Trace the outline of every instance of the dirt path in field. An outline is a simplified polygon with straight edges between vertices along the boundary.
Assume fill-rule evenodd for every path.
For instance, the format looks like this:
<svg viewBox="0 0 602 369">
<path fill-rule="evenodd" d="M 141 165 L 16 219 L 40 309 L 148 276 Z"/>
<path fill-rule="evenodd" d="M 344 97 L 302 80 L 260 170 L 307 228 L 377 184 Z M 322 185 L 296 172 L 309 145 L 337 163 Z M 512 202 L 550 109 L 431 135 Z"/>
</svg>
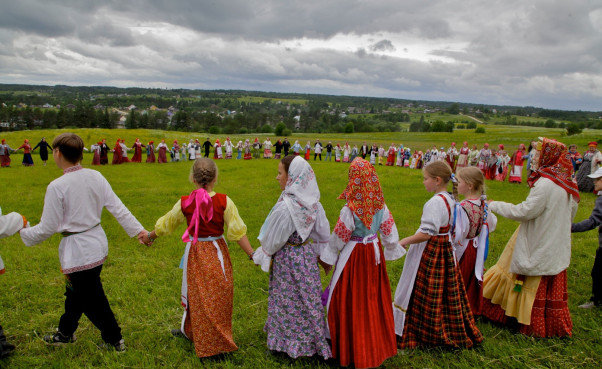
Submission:
<svg viewBox="0 0 602 369">
<path fill-rule="evenodd" d="M 484 122 L 474 117 L 467 115 L 465 115 L 461 113 L 458 114 L 461 115 L 471 119 L 479 123 L 484 124 Z"/>
</svg>

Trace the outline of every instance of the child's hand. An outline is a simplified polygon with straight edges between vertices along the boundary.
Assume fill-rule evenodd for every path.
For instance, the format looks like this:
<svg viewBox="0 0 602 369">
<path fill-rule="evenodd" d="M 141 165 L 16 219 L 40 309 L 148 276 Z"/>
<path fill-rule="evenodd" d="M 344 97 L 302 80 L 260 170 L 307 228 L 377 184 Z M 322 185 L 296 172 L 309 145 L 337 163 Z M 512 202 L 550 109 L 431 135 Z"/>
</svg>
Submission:
<svg viewBox="0 0 602 369">
<path fill-rule="evenodd" d="M 328 275 L 332 269 L 332 265 L 330 265 L 326 263 L 319 258 L 318 257 L 318 262 L 322 267 L 324 269 L 325 275 Z"/>
<path fill-rule="evenodd" d="M 143 244 L 147 246 L 151 246 L 152 245 L 152 241 L 151 240 L 148 236 L 149 232 L 145 230 L 143 230 L 137 236 L 139 243 Z"/>
<path fill-rule="evenodd" d="M 406 250 L 408 250 L 409 246 L 409 241 L 408 243 L 407 237 L 399 241 L 399 245 L 405 249 Z"/>
</svg>

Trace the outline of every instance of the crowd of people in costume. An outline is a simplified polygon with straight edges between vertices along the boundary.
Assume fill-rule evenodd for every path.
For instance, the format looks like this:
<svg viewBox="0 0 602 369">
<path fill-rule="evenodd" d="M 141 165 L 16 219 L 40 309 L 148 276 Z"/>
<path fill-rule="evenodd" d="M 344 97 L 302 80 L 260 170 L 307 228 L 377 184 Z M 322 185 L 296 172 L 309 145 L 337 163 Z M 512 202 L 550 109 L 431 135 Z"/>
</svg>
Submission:
<svg viewBox="0 0 602 369">
<path fill-rule="evenodd" d="M 493 322 L 518 327 L 518 332 L 535 337 L 563 337 L 572 335 L 572 320 L 568 308 L 567 275 L 571 252 L 571 232 L 587 231 L 602 224 L 602 201 L 597 201 L 591 219 L 573 223 L 580 196 L 574 176 L 575 157 L 562 142 L 544 138 L 532 143 L 534 154 L 530 159 L 529 196 L 519 205 L 487 199 L 483 190 L 491 155 L 487 146 L 477 152 L 476 165 L 472 165 L 466 142 L 453 161 L 434 148 L 422 166 L 424 188 L 434 195 L 424 204 L 417 232 L 400 239 L 393 214 L 387 206 L 373 162 L 365 159 L 370 152 L 362 147 L 350 162 L 347 185 L 338 198 L 344 201 L 334 228 L 330 225 L 320 201 L 321 193 L 308 156 L 311 147 L 308 142 L 304 156 L 297 141 L 273 168 L 282 191 L 258 233 L 259 247 L 254 250 L 247 236 L 247 228 L 233 201 L 225 194 L 214 192 L 218 176 L 217 161 L 196 154 L 196 142 L 187 156 L 194 158 L 189 179 L 197 189 L 175 201 L 173 208 L 157 220 L 152 231 L 146 231 L 114 193 L 100 172 L 80 167 L 84 142 L 74 134 L 60 134 L 52 144 L 54 159 L 64 174 L 48 186 L 41 222 L 31 227 L 25 218 L 15 212 L 0 218 L 0 237 L 18 233 L 27 246 L 34 245 L 60 232 L 63 236 L 59 249 L 61 266 L 68 279 L 64 312 L 56 333 L 43 337 L 50 344 L 66 344 L 76 341 L 75 331 L 82 312 L 98 327 L 107 345 L 121 352 L 125 347 L 121 331 L 102 288 L 99 276 L 109 248 L 99 219 L 104 206 L 112 213 L 130 236 L 149 246 L 159 238 L 177 231 L 181 224 L 187 225 L 181 240 L 186 244 L 181 263 L 183 316 L 181 326 L 170 333 L 192 341 L 197 357 L 210 357 L 238 350 L 232 335 L 233 291 L 233 268 L 226 241 L 236 242 L 254 263 L 270 275 L 266 326 L 268 350 L 284 353 L 293 358 L 316 355 L 337 360 L 341 366 L 377 367 L 400 350 L 421 347 L 471 348 L 486 339 L 475 324 L 475 316 L 482 316 Z M 489 234 L 496 229 L 496 215 L 519 221 L 520 225 L 508 241 L 497 263 L 484 273 Z M 386 263 L 397 260 L 406 257 L 393 300 Z M 600 306 L 600 248 L 594 265 L 592 306 Z M 227 139 L 222 146 L 216 141 L 214 158 L 231 155 L 236 146 Z M 597 190 L 602 190 L 602 168 L 588 175 Z M 7 341 L 0 326 L 0 343 L 3 355 L 16 349 Z M 319 268 L 332 275 L 328 287 L 322 292 Z M 135 160 L 140 161 L 143 145 L 137 140 L 133 147 Z M 528 154 L 521 145 L 516 154 L 517 166 Z M 580 164 L 602 162 L 594 152 Z M 242 145 L 254 156 L 257 141 Z M 71 206 L 71 202 L 83 199 L 94 202 L 83 206 Z M 120 139 L 113 150 L 124 152 Z M 85 192 L 93 190 L 97 197 L 86 196 Z M 261 145 L 266 153 L 268 139 Z M 80 183 L 95 184 L 93 189 Z M 0 273 L 5 270 L 0 258 Z"/>
</svg>

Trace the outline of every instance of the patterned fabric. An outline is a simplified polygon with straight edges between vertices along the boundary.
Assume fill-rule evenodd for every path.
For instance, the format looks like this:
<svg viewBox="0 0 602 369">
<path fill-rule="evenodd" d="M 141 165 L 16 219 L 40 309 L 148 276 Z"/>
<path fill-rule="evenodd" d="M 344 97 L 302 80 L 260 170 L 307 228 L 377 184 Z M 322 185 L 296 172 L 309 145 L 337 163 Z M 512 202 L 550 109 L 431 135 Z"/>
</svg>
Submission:
<svg viewBox="0 0 602 369">
<path fill-rule="evenodd" d="M 402 340 L 399 345 L 402 348 L 415 348 L 419 346 L 446 346 L 462 348 L 469 348 L 481 342 L 483 338 L 477 327 L 466 296 L 465 288 L 454 259 L 453 250 L 447 234 L 431 236 L 424 250 L 416 276 L 415 283 L 411 299 L 408 307 Z M 449 226 L 439 228 L 439 233 L 445 233 L 451 227 Z M 446 201 L 449 213 L 451 220 L 451 212 Z"/>
<path fill-rule="evenodd" d="M 367 228 L 371 227 L 374 214 L 383 208 L 385 204 L 379 180 L 374 167 L 367 161 L 358 157 L 350 164 L 348 186 L 337 199 L 347 199 L 347 205 L 352 211 L 362 222 Z"/>
<path fill-rule="evenodd" d="M 234 351 L 238 349 L 232 338 L 233 281 L 231 260 L 225 240 L 222 238 L 217 241 L 223 256 L 224 264 L 223 270 L 217 255 L 217 250 L 212 242 L 202 241 L 191 247 L 189 252 L 187 264 L 188 308 L 184 325 L 184 331 L 186 335 L 194 344 L 196 355 L 201 358 Z"/>
<path fill-rule="evenodd" d="M 291 163 L 288 172 L 288 180 L 285 188 L 278 201 L 284 201 L 289 211 L 298 234 L 305 240 L 306 240 L 314 227 L 318 213 L 318 206 L 320 198 L 320 193 L 314 172 L 309 163 L 300 157 L 295 157 Z M 265 221 L 267 223 L 272 212 Z"/>
<path fill-rule="evenodd" d="M 567 276 L 566 270 L 554 276 L 542 276 L 537 290 L 535 300 L 531 312 L 531 321 L 529 325 L 519 324 L 519 332 L 526 335 L 538 337 L 557 337 L 572 336 L 572 329 L 573 325 L 568 306 Z M 488 299 L 484 297 L 482 311 L 485 316 L 492 321 L 504 324 L 508 324 L 508 318 L 500 305 L 494 304 Z"/>
<path fill-rule="evenodd" d="M 345 243 L 349 241 L 351 237 L 352 231 L 348 229 L 344 222 L 341 218 L 339 218 L 335 227 L 333 231 L 333 233 Z"/>
<path fill-rule="evenodd" d="M 540 177 L 544 177 L 549 179 L 562 188 L 569 194 L 573 196 L 578 203 L 580 199 L 579 192 L 576 181 L 572 178 L 573 172 L 573 167 L 567 147 L 562 143 L 551 139 L 543 138 L 543 142 L 539 162 L 539 169 L 531 174 L 526 182 L 531 188 Z"/>
<path fill-rule="evenodd" d="M 480 315 L 483 298 L 483 283 L 477 279 L 475 272 L 475 267 L 477 256 L 477 249 L 474 245 L 474 240 L 470 240 L 466 249 L 458 265 L 459 269 L 465 289 L 468 302 L 469 302 L 470 308 L 474 316 Z"/>
<path fill-rule="evenodd" d="M 480 201 L 482 205 L 477 205 L 470 201 L 464 199 L 460 204 L 466 213 L 468 217 L 470 228 L 468 235 L 465 238 L 470 239 L 477 237 L 480 233 L 484 220 L 484 202 Z"/>
<path fill-rule="evenodd" d="M 321 299 L 321 282 L 318 266 L 312 246 L 308 243 L 302 243 L 301 237 L 295 232 L 291 236 L 285 246 L 274 255 L 269 285 L 268 314 L 264 330 L 267 334 L 267 349 L 283 352 L 294 358 L 302 356 L 312 356 L 317 354 L 328 360 L 332 355 L 330 348 L 326 340 L 326 326 Z"/>
</svg>

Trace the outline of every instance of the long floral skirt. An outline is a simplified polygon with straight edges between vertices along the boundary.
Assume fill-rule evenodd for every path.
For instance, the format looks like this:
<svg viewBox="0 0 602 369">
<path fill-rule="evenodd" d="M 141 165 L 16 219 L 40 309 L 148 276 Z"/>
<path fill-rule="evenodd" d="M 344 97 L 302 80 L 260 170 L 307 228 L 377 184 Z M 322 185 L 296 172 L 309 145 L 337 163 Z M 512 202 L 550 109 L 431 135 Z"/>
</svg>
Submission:
<svg viewBox="0 0 602 369">
<path fill-rule="evenodd" d="M 223 255 L 224 269 L 222 268 L 215 245 L 210 241 L 201 241 L 190 247 L 187 262 L 187 295 L 188 307 L 184 324 L 184 333 L 194 344 L 195 350 L 198 357 L 207 357 L 234 351 L 238 349 L 233 340 L 232 331 L 233 287 L 231 260 L 225 240 L 223 238 L 216 241 Z"/>
<path fill-rule="evenodd" d="M 404 330 L 400 344 L 400 348 L 414 348 L 420 346 L 443 346 L 463 348 L 469 348 L 483 340 L 483 336 L 476 326 L 466 295 L 465 289 L 454 260 L 452 247 L 446 236 L 432 236 L 428 242 L 423 253 L 417 273 L 414 287 L 406 315 Z"/>
<path fill-rule="evenodd" d="M 302 356 L 312 356 L 317 354 L 326 359 L 331 357 L 331 351 L 326 339 L 326 326 L 323 307 L 321 301 L 321 283 L 317 259 L 312 247 L 309 243 L 294 245 L 288 243 L 273 256 L 272 270 L 270 276 L 267 320 L 264 329 L 267 334 L 267 349 L 283 352 L 294 358 Z"/>
</svg>

